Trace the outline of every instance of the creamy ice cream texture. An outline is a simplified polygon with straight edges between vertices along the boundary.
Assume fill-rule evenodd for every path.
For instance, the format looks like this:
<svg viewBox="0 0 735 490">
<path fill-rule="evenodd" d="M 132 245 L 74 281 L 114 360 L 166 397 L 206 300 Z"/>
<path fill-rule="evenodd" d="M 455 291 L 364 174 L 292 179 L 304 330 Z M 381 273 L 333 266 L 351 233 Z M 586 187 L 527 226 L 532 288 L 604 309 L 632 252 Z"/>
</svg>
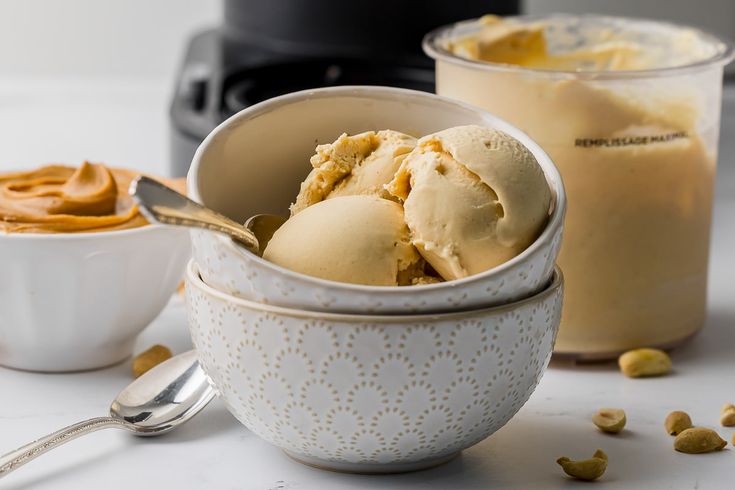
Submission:
<svg viewBox="0 0 735 490">
<path fill-rule="evenodd" d="M 502 132 L 479 126 L 463 126 L 448 129 L 422 138 L 413 152 L 407 156 L 392 182 L 388 186 L 389 191 L 404 202 L 406 221 L 412 233 L 412 241 L 422 255 L 445 280 L 456 279 L 479 273 L 505 262 L 521 252 L 537 238 L 546 223 L 551 202 L 551 194 L 543 172 L 533 155 L 518 141 Z"/>
<path fill-rule="evenodd" d="M 714 50 L 710 44 L 702 42 L 699 35 L 693 29 L 683 28 L 667 29 L 655 28 L 639 31 L 621 28 L 611 20 L 608 25 L 596 25 L 592 22 L 584 23 L 574 22 L 567 25 L 542 20 L 534 22 L 505 19 L 492 15 L 487 15 L 478 20 L 481 28 L 470 34 L 448 40 L 446 49 L 459 57 L 492 63 L 514 65 L 544 70 L 583 71 L 607 71 L 640 70 L 664 67 L 682 66 L 712 56 Z"/>
<path fill-rule="evenodd" d="M 297 272 L 325 279 L 343 282 L 385 286 L 408 285 L 423 276 L 424 262 L 411 242 L 409 228 L 405 225 L 403 207 L 398 203 L 371 195 L 354 195 L 321 201 L 293 216 L 274 234 L 263 255 L 265 259 Z"/>
<path fill-rule="evenodd" d="M 384 187 L 393 177 L 403 159 L 416 146 L 416 138 L 393 130 L 385 130 L 376 132 L 370 131 L 351 136 L 343 133 L 334 143 L 321 145 L 316 148 L 316 154 L 310 159 L 313 169 L 302 184 L 299 194 L 290 208 L 293 216 L 311 205 L 329 198 L 354 195 L 374 195 L 381 198 L 392 199 Z"/>
<path fill-rule="evenodd" d="M 546 223 L 551 203 L 551 193 L 542 170 L 531 153 L 515 139 L 502 132 L 479 126 L 463 126 L 448 129 L 422 138 L 417 142 L 413 137 L 393 131 L 368 132 L 352 136 L 342 135 L 334 143 L 320 146 L 311 161 L 314 169 L 305 180 L 292 208 L 292 216 L 275 234 L 265 250 L 264 258 L 282 266 L 302 273 L 331 280 L 373 285 L 402 285 L 431 283 L 439 280 L 436 273 L 447 281 L 479 273 L 505 262 L 522 251 L 537 238 Z"/>
<path fill-rule="evenodd" d="M 619 81 L 557 76 L 545 72 L 525 70 L 487 70 L 441 59 L 437 61 L 437 93 L 482 107 L 522 128 L 547 150 L 562 174 L 569 204 L 559 262 L 565 276 L 565 295 L 561 326 L 555 349 L 559 352 L 604 355 L 644 345 L 670 345 L 693 334 L 704 323 L 710 224 L 718 122 L 714 111 L 701 103 L 713 104 L 708 92 L 719 90 L 721 73 L 692 74 L 689 78 L 661 78 Z M 486 19 L 475 34 L 452 40 L 447 48 L 461 58 L 555 70 L 618 70 L 674 66 L 707 57 L 709 48 L 688 29 L 678 28 L 655 44 L 636 43 L 637 35 L 625 35 L 625 26 L 614 36 L 600 30 L 595 42 L 579 43 L 562 35 L 545 20 L 528 24 Z M 586 48 L 566 51 L 552 47 L 561 44 Z M 569 66 L 575 56 L 579 66 Z"/>
</svg>

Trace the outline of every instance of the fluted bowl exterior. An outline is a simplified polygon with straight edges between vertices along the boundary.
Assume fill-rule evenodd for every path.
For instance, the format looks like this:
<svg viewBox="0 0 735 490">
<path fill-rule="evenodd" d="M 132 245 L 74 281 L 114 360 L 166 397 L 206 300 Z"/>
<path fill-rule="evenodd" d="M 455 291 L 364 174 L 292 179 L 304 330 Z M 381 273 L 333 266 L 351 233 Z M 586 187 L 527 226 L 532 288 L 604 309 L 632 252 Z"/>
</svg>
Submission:
<svg viewBox="0 0 735 490">
<path fill-rule="evenodd" d="M 190 257 L 190 245 L 187 230 L 154 225 L 134 229 L 103 232 L 71 234 L 0 234 L 0 365 L 32 371 L 57 372 L 95 369 L 119 362 L 131 355 L 136 337 L 163 309 L 183 277 L 186 264 Z"/>
</svg>

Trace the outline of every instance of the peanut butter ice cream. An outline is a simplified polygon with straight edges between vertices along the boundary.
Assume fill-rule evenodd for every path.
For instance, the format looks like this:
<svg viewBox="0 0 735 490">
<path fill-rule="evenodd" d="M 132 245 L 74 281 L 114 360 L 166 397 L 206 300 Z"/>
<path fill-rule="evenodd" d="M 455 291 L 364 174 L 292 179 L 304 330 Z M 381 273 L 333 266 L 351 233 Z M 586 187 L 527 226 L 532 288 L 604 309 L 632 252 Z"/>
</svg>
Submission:
<svg viewBox="0 0 735 490">
<path fill-rule="evenodd" d="M 559 28 L 561 24 L 543 20 L 528 22 L 507 20 L 491 14 L 478 19 L 479 28 L 468 34 L 447 40 L 445 48 L 458 57 L 497 64 L 505 64 L 543 70 L 588 72 L 644 70 L 654 68 L 686 65 L 711 55 L 712 47 L 699 41 L 693 29 L 682 28 L 667 31 L 652 28 L 650 32 L 618 29 L 612 21 L 609 25 L 597 26 L 592 22 L 577 21 Z"/>
<path fill-rule="evenodd" d="M 642 346 L 670 346 L 694 334 L 704 323 L 711 209 L 718 134 L 722 65 L 727 56 L 722 45 L 693 29 L 646 21 L 600 17 L 553 16 L 538 20 L 486 18 L 470 28 L 450 30 L 435 39 L 427 51 L 437 60 L 437 93 L 483 107 L 523 129 L 549 153 L 563 177 L 569 203 L 559 263 L 565 275 L 565 299 L 556 352 L 583 357 L 612 357 L 624 350 Z M 720 56 L 719 62 L 664 72 L 655 70 L 691 65 Z"/>
<path fill-rule="evenodd" d="M 292 217 L 275 233 L 264 251 L 263 258 L 288 269 L 305 274 L 329 280 L 368 285 L 385 286 L 409 285 L 424 281 L 424 262 L 411 241 L 409 229 L 406 225 L 402 206 L 395 202 L 372 195 L 340 196 L 322 201 L 306 208 Z"/>
<path fill-rule="evenodd" d="M 329 198 L 353 195 L 373 195 L 391 200 L 391 197 L 384 187 L 393 177 L 406 154 L 415 147 L 416 141 L 414 137 L 392 130 L 371 131 L 353 135 L 342 134 L 335 142 L 317 146 L 315 155 L 310 159 L 313 169 L 302 184 L 301 189 L 291 209 L 291 214 L 294 215 L 311 205 Z"/>
<path fill-rule="evenodd" d="M 483 272 L 516 256 L 538 237 L 547 221 L 551 202 L 551 193 L 542 170 L 530 151 L 515 139 L 497 130 L 478 126 L 462 126 L 448 129 L 419 139 L 417 148 L 406 156 L 394 179 L 387 187 L 391 194 L 401 199 L 404 205 L 406 222 L 412 234 L 412 242 L 423 256 L 444 279 L 452 280 Z"/>
<path fill-rule="evenodd" d="M 499 131 L 478 126 L 463 126 L 448 129 L 419 139 L 391 130 L 341 136 L 332 144 L 318 146 L 311 162 L 314 168 L 302 185 L 290 218 L 273 236 L 264 253 L 264 258 L 291 270 L 330 280 L 370 285 L 417 285 L 461 278 L 487 270 L 510 259 L 525 249 L 541 233 L 550 212 L 551 193 L 542 170 L 531 153 L 515 139 Z"/>
</svg>

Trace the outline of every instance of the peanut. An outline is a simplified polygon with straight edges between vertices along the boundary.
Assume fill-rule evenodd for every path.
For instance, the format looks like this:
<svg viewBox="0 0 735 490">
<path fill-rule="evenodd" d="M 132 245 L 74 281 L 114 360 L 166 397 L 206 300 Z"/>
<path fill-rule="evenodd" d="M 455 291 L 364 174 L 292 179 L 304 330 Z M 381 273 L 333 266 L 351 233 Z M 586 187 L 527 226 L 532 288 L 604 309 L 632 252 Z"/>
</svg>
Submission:
<svg viewBox="0 0 735 490">
<path fill-rule="evenodd" d="M 665 375 L 671 370 L 671 359 L 665 352 L 657 349 L 645 348 L 640 348 L 623 353 L 618 359 L 618 363 L 621 371 L 627 376 L 632 378 Z"/>
<path fill-rule="evenodd" d="M 566 474 L 575 478 L 586 481 L 592 481 L 603 475 L 607 467 L 608 460 L 607 456 L 602 450 L 598 449 L 594 454 L 592 458 L 586 460 L 574 461 L 566 457 L 559 458 L 557 462 Z"/>
<path fill-rule="evenodd" d="M 707 428 L 696 427 L 687 429 L 677 435 L 674 441 L 674 447 L 677 451 L 690 454 L 695 454 L 706 453 L 723 449 L 728 444 L 714 431 Z"/>
<path fill-rule="evenodd" d="M 619 433 L 625 427 L 626 421 L 626 415 L 623 409 L 609 408 L 602 408 L 597 413 L 592 416 L 593 423 L 601 430 L 608 433 Z"/>
<path fill-rule="evenodd" d="M 674 411 L 669 413 L 665 420 L 665 428 L 668 434 L 676 436 L 685 430 L 693 427 L 690 416 L 686 412 L 680 411 Z"/>
<path fill-rule="evenodd" d="M 172 353 L 170 349 L 162 345 L 154 345 L 134 358 L 132 364 L 132 372 L 134 377 L 137 378 L 162 362 L 172 357 Z"/>
<path fill-rule="evenodd" d="M 735 426 L 735 405 L 729 403 L 722 406 L 720 421 L 722 426 L 729 427 Z"/>
</svg>

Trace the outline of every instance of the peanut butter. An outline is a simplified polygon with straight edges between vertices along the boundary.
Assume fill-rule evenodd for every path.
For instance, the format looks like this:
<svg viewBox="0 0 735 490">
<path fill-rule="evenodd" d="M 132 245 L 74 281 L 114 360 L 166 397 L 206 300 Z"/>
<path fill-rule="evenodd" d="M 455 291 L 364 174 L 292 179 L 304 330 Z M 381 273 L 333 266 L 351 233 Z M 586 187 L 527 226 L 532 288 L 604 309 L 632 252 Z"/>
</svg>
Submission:
<svg viewBox="0 0 735 490">
<path fill-rule="evenodd" d="M 64 233 L 108 231 L 139 227 L 148 224 L 128 194 L 127 188 L 138 173 L 127 170 L 107 167 L 103 165 L 85 162 L 78 168 L 59 165 L 51 165 L 30 171 L 4 174 L 0 174 L 0 231 L 11 233 Z"/>
</svg>

